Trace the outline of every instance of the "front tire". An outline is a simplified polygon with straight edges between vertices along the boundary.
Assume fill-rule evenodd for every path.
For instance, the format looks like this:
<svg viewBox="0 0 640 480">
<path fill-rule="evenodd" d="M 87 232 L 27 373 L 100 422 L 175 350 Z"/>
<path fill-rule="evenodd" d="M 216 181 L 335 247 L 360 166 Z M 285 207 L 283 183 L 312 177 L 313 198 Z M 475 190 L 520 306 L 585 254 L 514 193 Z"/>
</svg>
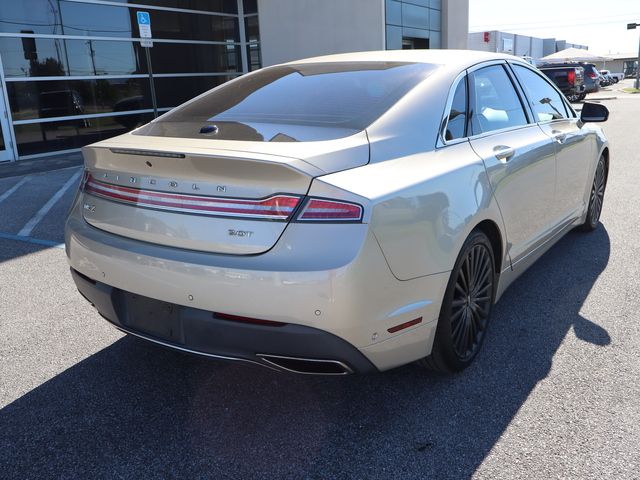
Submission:
<svg viewBox="0 0 640 480">
<path fill-rule="evenodd" d="M 592 231 L 597 228 L 602 210 L 607 180 L 607 171 L 604 158 L 602 155 L 598 161 L 589 199 L 589 204 L 585 221 L 579 228 L 583 231 Z"/>
<path fill-rule="evenodd" d="M 429 356 L 418 361 L 419 365 L 434 370 L 449 373 L 461 371 L 471 364 L 481 347 L 484 337 L 495 296 L 496 277 L 494 254 L 490 241 L 482 231 L 474 230 L 466 240 L 456 261 L 447 286 L 439 317 L 432 351 Z"/>
</svg>

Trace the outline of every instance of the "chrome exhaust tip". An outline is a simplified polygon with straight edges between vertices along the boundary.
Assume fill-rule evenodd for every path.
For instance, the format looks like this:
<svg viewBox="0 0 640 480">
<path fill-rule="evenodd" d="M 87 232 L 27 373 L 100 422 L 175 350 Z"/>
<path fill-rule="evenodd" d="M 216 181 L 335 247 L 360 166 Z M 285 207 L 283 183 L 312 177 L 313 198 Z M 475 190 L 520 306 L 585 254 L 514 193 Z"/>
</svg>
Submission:
<svg viewBox="0 0 640 480">
<path fill-rule="evenodd" d="M 316 359 L 292 357 L 264 354 L 256 354 L 260 359 L 271 366 L 275 366 L 280 370 L 299 374 L 312 375 L 343 375 L 352 374 L 353 370 L 343 362 L 335 360 Z"/>
</svg>

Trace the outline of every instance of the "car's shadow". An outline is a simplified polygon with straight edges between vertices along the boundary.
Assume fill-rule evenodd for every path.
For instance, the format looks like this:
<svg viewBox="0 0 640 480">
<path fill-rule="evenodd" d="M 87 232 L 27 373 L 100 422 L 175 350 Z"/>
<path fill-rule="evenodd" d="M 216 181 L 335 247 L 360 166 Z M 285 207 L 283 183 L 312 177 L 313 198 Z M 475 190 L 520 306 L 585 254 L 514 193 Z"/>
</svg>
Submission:
<svg viewBox="0 0 640 480">
<path fill-rule="evenodd" d="M 611 341 L 606 331 L 579 314 L 582 305 L 609 258 L 610 241 L 604 226 L 589 235 L 570 233 L 512 286 L 495 308 L 489 336 L 475 364 L 461 375 L 440 376 L 409 366 L 379 375 L 324 378 L 279 374 L 257 368 L 218 363 L 165 350 L 128 337 L 120 340 L 36 388 L 0 411 L 0 478 L 376 478 L 466 478 L 471 476 L 498 440 L 539 381 L 547 377 L 554 354 L 567 334 L 605 348 Z"/>
</svg>

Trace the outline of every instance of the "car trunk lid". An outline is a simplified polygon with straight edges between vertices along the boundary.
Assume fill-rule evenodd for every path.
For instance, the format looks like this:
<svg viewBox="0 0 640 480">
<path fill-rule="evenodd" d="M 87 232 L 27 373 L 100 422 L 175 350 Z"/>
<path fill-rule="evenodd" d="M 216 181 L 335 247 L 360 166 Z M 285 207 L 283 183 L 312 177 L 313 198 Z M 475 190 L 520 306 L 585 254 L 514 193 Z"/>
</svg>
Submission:
<svg viewBox="0 0 640 480">
<path fill-rule="evenodd" d="M 83 187 L 82 209 L 85 220 L 94 227 L 122 236 L 146 242 L 180 248 L 219 253 L 244 255 L 262 253 L 273 247 L 303 202 L 312 180 L 318 176 L 366 164 L 369 158 L 366 134 L 362 132 L 349 137 L 332 141 L 284 143 L 266 145 L 262 143 L 147 137 L 142 137 L 128 134 L 83 148 L 86 171 Z"/>
</svg>

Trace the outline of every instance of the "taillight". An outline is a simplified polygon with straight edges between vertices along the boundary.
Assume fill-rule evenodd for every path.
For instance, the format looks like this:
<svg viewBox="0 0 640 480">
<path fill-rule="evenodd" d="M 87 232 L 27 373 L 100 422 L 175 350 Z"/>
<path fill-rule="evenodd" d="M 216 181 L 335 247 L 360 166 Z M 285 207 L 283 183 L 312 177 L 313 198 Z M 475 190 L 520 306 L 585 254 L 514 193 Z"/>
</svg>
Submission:
<svg viewBox="0 0 640 480">
<path fill-rule="evenodd" d="M 597 74 L 595 72 L 591 72 L 587 74 L 591 79 L 595 79 L 598 78 Z"/>
<path fill-rule="evenodd" d="M 315 198 L 310 198 L 306 203 L 298 217 L 299 221 L 339 222 L 358 222 L 362 220 L 363 209 L 360 205 L 353 203 L 334 200 Z"/>
<path fill-rule="evenodd" d="M 567 79 L 569 84 L 572 85 L 575 83 L 576 75 L 575 71 L 574 70 L 570 70 L 567 75 Z"/>
<path fill-rule="evenodd" d="M 286 220 L 290 218 L 300 201 L 300 197 L 292 195 L 277 195 L 264 199 L 257 200 L 199 196 L 174 193 L 168 193 L 120 186 L 97 181 L 90 174 L 82 187 L 85 192 L 98 197 L 117 202 L 145 208 L 151 208 L 173 212 L 188 213 L 203 215 L 229 217 L 243 217 L 259 219 Z"/>
</svg>

